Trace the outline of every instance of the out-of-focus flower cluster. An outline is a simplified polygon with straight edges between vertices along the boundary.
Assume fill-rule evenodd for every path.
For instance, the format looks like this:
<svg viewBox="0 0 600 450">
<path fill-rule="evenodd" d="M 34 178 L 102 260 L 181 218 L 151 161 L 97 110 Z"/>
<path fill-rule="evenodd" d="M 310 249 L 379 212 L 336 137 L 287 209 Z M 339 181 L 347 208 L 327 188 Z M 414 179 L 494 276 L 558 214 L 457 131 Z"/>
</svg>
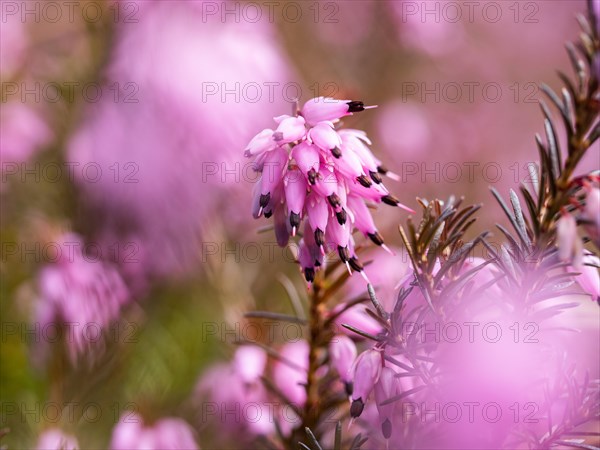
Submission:
<svg viewBox="0 0 600 450">
<path fill-rule="evenodd" d="M 51 325 L 72 327 L 65 332 L 68 355 L 73 365 L 77 365 L 78 358 L 94 358 L 102 353 L 100 346 L 104 343 L 100 336 L 107 333 L 108 327 L 119 319 L 122 306 L 131 300 L 128 289 L 115 267 L 110 264 L 97 260 L 90 260 L 83 252 L 84 245 L 81 237 L 70 232 L 59 237 L 57 254 L 59 255 L 54 262 L 43 267 L 39 274 L 39 296 L 35 307 L 34 322 L 38 331 L 46 330 Z M 34 350 L 40 365 L 52 354 L 49 340 L 44 337 L 39 338 L 40 346 Z"/>
<path fill-rule="evenodd" d="M 104 96 L 98 103 L 88 104 L 80 124 L 68 143 L 67 161 L 77 165 L 96 164 L 105 172 L 116 165 L 119 169 L 119 177 L 103 176 L 96 182 L 89 182 L 81 171 L 76 172 L 76 183 L 86 197 L 85 207 L 94 215 L 102 212 L 97 223 L 88 224 L 97 240 L 105 249 L 119 241 L 122 250 L 128 242 L 136 244 L 136 258 L 121 267 L 127 280 L 142 290 L 150 280 L 187 276 L 200 266 L 202 244 L 222 215 L 229 218 L 221 224 L 225 229 L 224 237 L 238 233 L 239 209 L 234 203 L 250 200 L 243 182 L 231 180 L 241 177 L 235 163 L 240 159 L 235 149 L 242 146 L 259 124 L 261 114 L 274 114 L 282 101 L 263 96 L 251 104 L 233 95 L 225 98 L 219 90 L 227 86 L 259 85 L 275 80 L 283 84 L 290 76 L 290 70 L 268 23 L 222 23 L 217 16 L 208 18 L 196 2 L 142 2 L 134 25 L 118 24 L 115 31 L 115 42 L 104 86 L 107 90 L 116 83 L 132 98 L 117 102 L 110 96 Z M 222 125 L 232 117 L 237 118 L 227 126 Z"/>
</svg>

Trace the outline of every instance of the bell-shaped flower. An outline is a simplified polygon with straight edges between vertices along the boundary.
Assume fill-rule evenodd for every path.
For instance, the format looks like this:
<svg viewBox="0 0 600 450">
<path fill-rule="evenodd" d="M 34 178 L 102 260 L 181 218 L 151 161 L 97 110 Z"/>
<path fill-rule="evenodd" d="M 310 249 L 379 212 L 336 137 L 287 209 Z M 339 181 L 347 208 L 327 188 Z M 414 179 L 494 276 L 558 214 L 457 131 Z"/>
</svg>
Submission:
<svg viewBox="0 0 600 450">
<path fill-rule="evenodd" d="M 342 334 L 338 334 L 333 337 L 329 345 L 329 355 L 332 367 L 334 367 L 345 386 L 347 395 L 351 395 L 353 389 L 351 367 L 357 355 L 357 351 L 356 346 L 353 340 L 347 336 Z"/>
<path fill-rule="evenodd" d="M 600 247 L 600 188 L 590 187 L 589 186 L 585 201 L 585 206 L 583 210 L 583 214 L 581 216 L 583 220 L 583 225 L 585 230 L 589 237 L 599 249 Z"/>
<path fill-rule="evenodd" d="M 275 385 L 285 396 L 292 403 L 297 406 L 303 406 L 306 400 L 306 392 L 305 385 L 307 380 L 308 358 L 309 347 L 306 341 L 302 340 L 295 342 L 286 344 L 281 348 L 279 353 L 281 358 L 275 362 L 273 369 L 273 377 Z"/>
<path fill-rule="evenodd" d="M 306 177 L 311 185 L 315 184 L 320 165 L 320 157 L 319 148 L 305 141 L 294 147 L 291 154 L 300 170 Z"/>
<path fill-rule="evenodd" d="M 330 209 L 328 205 L 327 200 L 311 192 L 307 197 L 305 202 L 309 223 L 311 228 L 314 233 L 314 239 L 317 245 L 321 248 L 324 254 L 325 237 L 325 233 L 328 221 L 331 214 Z"/>
<path fill-rule="evenodd" d="M 233 365 L 234 369 L 240 376 L 243 381 L 247 383 L 252 383 L 257 382 L 264 373 L 267 361 L 267 354 L 263 349 L 255 345 L 242 345 L 236 351 L 233 360 Z"/>
<path fill-rule="evenodd" d="M 273 138 L 273 129 L 264 129 L 253 138 L 247 146 L 244 152 L 244 156 L 249 157 L 261 155 L 265 152 L 272 150 L 278 145 Z"/>
<path fill-rule="evenodd" d="M 382 367 L 382 359 L 381 352 L 373 349 L 369 349 L 359 355 L 353 366 L 353 392 L 351 397 L 352 401 L 350 413 L 353 418 L 359 417 L 370 394 L 373 390 L 375 385 L 379 379 Z"/>
<path fill-rule="evenodd" d="M 308 139 L 311 141 L 321 149 L 331 153 L 334 157 L 338 158 L 341 156 L 341 152 L 340 148 L 342 144 L 342 141 L 339 134 L 335 131 L 331 122 L 320 122 L 308 131 Z"/>
<path fill-rule="evenodd" d="M 306 135 L 305 120 L 302 116 L 295 117 L 291 116 L 288 116 L 279 122 L 279 124 L 273 135 L 274 141 L 279 145 L 293 142 L 301 139 Z"/>
<path fill-rule="evenodd" d="M 600 276 L 599 272 L 600 264 L 600 258 L 592 254 L 587 253 L 583 256 L 581 268 L 575 269 L 572 269 L 581 273 L 575 279 L 584 291 L 591 296 L 592 300 L 600 302 Z"/>
<path fill-rule="evenodd" d="M 57 428 L 48 428 L 39 437 L 37 442 L 36 449 L 41 450 L 77 450 L 80 448 L 76 438 L 63 432 L 63 431 Z"/>
<path fill-rule="evenodd" d="M 306 196 L 306 183 L 304 177 L 299 170 L 293 170 L 287 172 L 284 178 L 284 186 L 288 213 L 290 225 L 292 228 L 292 234 L 294 237 L 300 224 Z"/>
<path fill-rule="evenodd" d="M 561 260 L 567 262 L 572 262 L 572 264 L 577 270 L 581 267 L 582 249 L 583 249 L 581 240 L 577 233 L 577 225 L 575 217 L 569 213 L 564 213 L 558 221 L 557 226 L 557 235 L 558 255 Z"/>
<path fill-rule="evenodd" d="M 395 372 L 390 367 L 383 367 L 381 371 L 379 379 L 374 388 L 374 392 L 375 400 L 380 419 L 382 433 L 385 439 L 390 439 L 392 432 L 392 424 L 395 402 L 384 404 L 387 401 L 393 398 L 399 392 L 397 392 L 399 384 L 395 376 Z"/>
<path fill-rule="evenodd" d="M 345 116 L 350 115 L 354 112 L 359 112 L 369 108 L 364 106 L 363 102 L 346 100 L 339 100 L 327 97 L 317 97 L 306 102 L 301 111 L 301 115 L 305 118 L 307 123 L 311 125 L 315 125 L 319 122 L 326 121 L 333 121 Z"/>
</svg>

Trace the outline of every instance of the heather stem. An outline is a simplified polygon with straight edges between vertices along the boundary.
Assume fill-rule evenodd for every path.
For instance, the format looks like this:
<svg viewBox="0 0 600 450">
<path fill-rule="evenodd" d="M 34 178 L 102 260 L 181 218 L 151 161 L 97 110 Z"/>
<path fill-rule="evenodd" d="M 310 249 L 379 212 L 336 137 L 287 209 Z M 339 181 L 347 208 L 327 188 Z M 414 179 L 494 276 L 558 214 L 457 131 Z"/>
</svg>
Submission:
<svg viewBox="0 0 600 450">
<path fill-rule="evenodd" d="M 541 226 L 541 230 L 542 236 L 550 230 L 561 207 L 565 206 L 569 200 L 568 192 L 570 188 L 570 183 L 571 177 L 579 162 L 590 146 L 590 142 L 584 139 L 594 121 L 594 115 L 584 114 L 578 110 L 578 117 L 584 117 L 576 130 L 576 133 L 569 142 L 569 155 L 565 163 L 565 166 L 556 184 L 558 189 L 556 197 L 550 199 L 542 217 Z M 581 103 L 587 104 L 589 100 Z"/>
<path fill-rule="evenodd" d="M 323 280 L 321 276 L 317 276 L 314 281 L 313 285 L 313 289 L 310 301 L 309 322 L 309 356 L 306 389 L 307 394 L 303 417 L 302 431 L 306 427 L 313 429 L 316 424 L 319 414 L 319 403 L 318 386 L 316 380 L 316 374 L 319 364 L 318 358 L 320 349 L 323 344 L 322 331 L 323 331 L 322 302 L 321 292 Z"/>
<path fill-rule="evenodd" d="M 322 350 L 329 342 L 327 331 L 329 327 L 326 323 L 324 303 L 324 276 L 317 272 L 312 288 L 312 292 L 310 296 L 308 341 L 309 347 L 307 376 L 305 388 L 306 392 L 306 401 L 302 412 L 301 425 L 297 427 L 292 435 L 286 444 L 287 448 L 296 449 L 299 441 L 305 441 L 305 429 L 308 428 L 316 434 L 317 438 L 319 436 L 317 428 L 322 413 L 321 409 L 322 405 L 318 380 L 316 373 L 320 365 L 320 358 Z"/>
</svg>

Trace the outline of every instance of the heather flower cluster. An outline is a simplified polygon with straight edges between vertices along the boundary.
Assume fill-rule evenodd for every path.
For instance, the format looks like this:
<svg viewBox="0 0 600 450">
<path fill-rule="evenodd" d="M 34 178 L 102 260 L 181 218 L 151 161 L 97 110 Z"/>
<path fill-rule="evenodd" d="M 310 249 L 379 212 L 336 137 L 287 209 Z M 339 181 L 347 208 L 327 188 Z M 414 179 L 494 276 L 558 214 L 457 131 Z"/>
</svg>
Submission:
<svg viewBox="0 0 600 450">
<path fill-rule="evenodd" d="M 85 360 L 89 363 L 102 354 L 105 339 L 108 333 L 108 328 L 119 319 L 122 308 L 130 302 L 131 297 L 128 289 L 116 268 L 110 263 L 89 258 L 83 253 L 84 241 L 78 234 L 66 233 L 57 238 L 60 258 L 42 268 L 38 277 L 39 297 L 35 305 L 35 323 L 39 324 L 36 329 L 39 333 L 53 325 L 73 327 L 63 333 L 67 352 L 71 364 L 76 366 L 78 361 Z M 53 344 L 46 337 L 42 336 L 38 340 L 38 347 L 34 349 L 34 357 L 38 365 L 46 362 Z"/>
<path fill-rule="evenodd" d="M 383 183 L 382 174 L 397 180 L 396 175 L 388 171 L 369 149 L 371 142 L 363 131 L 339 128 L 340 119 L 375 106 L 364 106 L 363 102 L 319 97 L 309 100 L 294 116 L 284 115 L 275 118 L 277 129 L 264 129 L 251 140 L 245 151 L 245 157 L 254 157 L 254 169 L 262 174 L 254 192 L 253 217 L 273 217 L 277 241 L 282 247 L 302 228 L 298 259 L 305 277 L 309 283 L 314 281 L 315 273 L 323 265 L 326 252 L 335 250 L 350 272 L 354 270 L 364 276 L 364 269 L 357 256 L 352 233 L 354 226 L 377 245 L 387 248 L 372 219 L 367 202 L 382 203 L 412 211 L 389 192 Z"/>
<path fill-rule="evenodd" d="M 144 422 L 142 418 L 134 412 L 130 411 L 126 411 L 121 417 L 119 421 L 114 428 L 110 444 L 110 450 L 130 450 L 159 449 L 172 450 L 183 449 L 196 450 L 199 448 L 196 443 L 194 436 L 194 430 L 184 420 L 173 417 L 164 417 L 150 424 Z"/>
</svg>

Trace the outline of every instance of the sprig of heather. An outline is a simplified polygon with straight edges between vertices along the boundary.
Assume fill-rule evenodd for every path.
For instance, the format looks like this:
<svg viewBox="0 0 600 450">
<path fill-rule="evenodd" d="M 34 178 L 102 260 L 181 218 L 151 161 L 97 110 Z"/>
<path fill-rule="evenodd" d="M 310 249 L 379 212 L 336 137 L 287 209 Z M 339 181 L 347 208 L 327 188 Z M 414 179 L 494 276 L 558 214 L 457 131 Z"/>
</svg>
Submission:
<svg viewBox="0 0 600 450">
<path fill-rule="evenodd" d="M 499 253 L 490 248 L 497 265 L 506 276 L 501 284 L 505 292 L 511 292 L 517 309 L 528 311 L 535 309 L 541 292 L 550 297 L 564 290 L 566 281 L 581 273 L 575 278 L 594 300 L 600 301 L 600 293 L 596 284 L 599 261 L 590 248 L 600 249 L 600 174 L 596 172 L 575 176 L 580 160 L 589 152 L 595 153 L 596 158 L 600 157 L 597 141 L 600 136 L 600 91 L 599 79 L 600 41 L 597 12 L 593 9 L 593 2 L 589 2 L 588 14 L 577 17 L 581 28 L 580 42 L 566 46 L 575 74 L 575 81 L 559 71 L 559 75 L 564 84 L 559 95 L 546 85 L 541 88 L 559 113 L 562 128 L 558 126 L 545 100 L 540 100 L 544 121 L 545 140 L 535 135 L 540 159 L 538 169 L 531 172 L 532 186 L 522 184 L 520 188 L 521 200 L 515 191 L 510 191 L 510 208 L 497 191 L 492 191 L 509 220 L 512 230 L 497 226 L 508 241 Z M 558 133 L 563 130 L 566 152 L 561 147 Z M 580 227 L 584 233 L 583 239 L 578 236 Z M 584 243 L 590 243 L 587 250 Z"/>
<path fill-rule="evenodd" d="M 560 96 L 544 85 L 543 90 L 560 113 L 566 135 L 567 153 L 562 157 L 558 129 L 546 103 L 541 101 L 546 139 L 536 136 L 540 158 L 539 169 L 532 172 L 533 190 L 524 184 L 519 188 L 526 208 L 515 192 L 510 191 L 510 206 L 493 190 L 513 229 L 496 226 L 506 241 L 498 250 L 487 242 L 485 232 L 468 242 L 463 241 L 480 206 L 460 207 L 460 201 L 420 201 L 423 210 L 422 219 L 416 227 L 409 218 L 406 226 L 399 229 L 413 267 L 413 273 L 402 282 L 397 302 L 391 312 L 384 309 L 371 288 L 369 292 L 374 308 L 370 314 L 384 325 L 384 332 L 376 336 L 356 332 L 373 340 L 373 346 L 357 356 L 354 366 L 350 413 L 353 418 L 360 418 L 368 401 L 375 401 L 379 414 L 380 436 L 408 448 L 423 444 L 423 437 L 433 447 L 443 444 L 430 437 L 448 430 L 442 425 L 407 419 L 397 406 L 410 398 L 422 404 L 444 400 L 448 369 L 461 369 L 456 364 L 446 365 L 452 348 L 410 332 L 411 328 L 422 329 L 432 325 L 445 325 L 451 320 L 456 321 L 495 317 L 506 322 L 542 324 L 577 304 L 560 302 L 559 297 L 581 293 L 571 288 L 576 281 L 594 300 L 598 299 L 598 259 L 584 244 L 592 243 L 598 248 L 600 197 L 598 172 L 575 177 L 578 164 L 589 151 L 598 150 L 596 142 L 600 135 L 600 94 L 598 85 L 600 52 L 597 15 L 590 1 L 588 17 L 578 17 L 582 29 L 581 43 L 566 46 L 576 74 L 576 82 L 559 72 L 565 85 Z M 469 445 L 493 445 L 497 448 L 549 448 L 557 445 L 590 448 L 582 438 L 574 442 L 573 437 L 598 436 L 597 433 L 578 434 L 576 427 L 597 420 L 599 384 L 563 353 L 555 323 L 543 329 L 556 339 L 542 349 L 559 362 L 555 367 L 547 367 L 542 377 L 524 373 L 531 384 L 530 390 L 522 393 L 523 398 L 538 398 L 543 390 L 543 401 L 539 401 L 540 426 L 519 423 L 505 429 L 490 442 L 474 436 Z M 532 359 L 535 354 L 525 347 L 509 347 L 505 355 Z M 485 245 L 491 257 L 485 260 L 472 257 L 472 251 L 478 243 Z M 577 232 L 580 225 L 587 235 L 581 240 Z"/>
<path fill-rule="evenodd" d="M 307 282 L 312 283 L 315 278 L 315 272 L 323 266 L 326 252 L 335 250 L 351 274 L 354 269 L 366 278 L 363 266 L 356 254 L 352 232 L 354 227 L 377 245 L 389 250 L 377 229 L 366 202 L 383 203 L 413 212 L 388 191 L 383 182 L 382 174 L 392 178 L 398 177 L 386 169 L 370 150 L 371 142 L 364 131 L 339 128 L 339 119 L 376 106 L 366 106 L 361 102 L 319 97 L 307 101 L 302 108 L 293 115 L 283 115 L 275 118 L 277 129 L 264 129 L 252 139 L 245 150 L 245 157 L 255 157 L 254 169 L 262 175 L 255 187 L 253 210 L 254 218 L 273 216 L 275 232 L 279 245 L 283 246 L 302 229 L 298 259 Z"/>
<path fill-rule="evenodd" d="M 254 157 L 254 167 L 261 175 L 254 192 L 253 217 L 273 217 L 275 234 L 279 245 L 286 246 L 292 236 L 301 235 L 299 242 L 298 262 L 306 280 L 313 287 L 306 306 L 306 320 L 272 313 L 251 313 L 249 317 L 276 317 L 284 321 L 300 321 L 307 327 L 308 340 L 301 345 L 307 354 L 287 356 L 288 347 L 264 349 L 277 362 L 273 378 L 262 377 L 268 392 L 292 405 L 299 418 L 299 425 L 290 430 L 281 424 L 277 427 L 280 441 L 288 448 L 296 448 L 305 437 L 307 429 L 316 443 L 326 430 L 323 421 L 330 410 L 347 409 L 346 400 L 353 387 L 348 376 L 356 351 L 354 342 L 342 335 L 334 336 L 334 322 L 343 311 L 335 308 L 334 295 L 354 271 L 358 272 L 368 281 L 364 268 L 357 255 L 359 250 L 352 235 L 355 228 L 373 242 L 391 253 L 374 223 L 367 203 L 383 203 L 413 212 L 388 191 L 383 182 L 383 176 L 397 180 L 397 175 L 388 171 L 369 149 L 371 142 L 364 131 L 340 128 L 340 118 L 372 108 L 360 102 L 319 97 L 308 101 L 293 114 L 276 117 L 277 128 L 263 130 L 252 139 L 245 151 L 245 157 Z M 325 268 L 325 254 L 330 251 L 336 251 L 340 258 Z M 290 387 L 290 373 L 300 377 L 303 388 L 299 392 L 296 383 Z M 358 435 L 350 444 L 356 449 L 365 441 Z"/>
<path fill-rule="evenodd" d="M 451 198 L 444 202 L 419 199 L 423 216 L 417 226 L 409 217 L 406 229 L 400 226 L 400 233 L 413 267 L 413 272 L 401 281 L 397 300 L 391 312 L 386 310 L 378 299 L 372 285 L 367 286 L 373 309 L 369 313 L 383 325 L 383 331 L 376 336 L 360 333 L 372 340 L 373 346 L 359 355 L 353 365 L 351 381 L 354 387 L 351 397 L 350 416 L 354 419 L 361 417 L 369 399 L 374 400 L 379 416 L 380 436 L 386 439 L 402 439 L 403 444 L 409 448 L 415 444 L 410 440 L 415 438 L 424 424 L 418 421 L 409 423 L 412 428 L 410 434 L 399 431 L 405 424 L 399 425 L 397 404 L 400 400 L 440 398 L 439 393 L 441 389 L 438 380 L 440 369 L 435 359 L 438 343 L 425 341 L 420 334 L 411 332 L 416 328 L 444 324 L 448 319 L 460 317 L 468 303 L 472 301 L 474 288 L 484 288 L 483 277 L 476 283 L 472 280 L 490 262 L 472 258 L 473 250 L 485 240 L 487 231 L 470 240 L 466 240 L 466 235 L 476 220 L 475 214 L 480 208 L 479 204 L 461 208 L 462 200 Z"/>
</svg>

